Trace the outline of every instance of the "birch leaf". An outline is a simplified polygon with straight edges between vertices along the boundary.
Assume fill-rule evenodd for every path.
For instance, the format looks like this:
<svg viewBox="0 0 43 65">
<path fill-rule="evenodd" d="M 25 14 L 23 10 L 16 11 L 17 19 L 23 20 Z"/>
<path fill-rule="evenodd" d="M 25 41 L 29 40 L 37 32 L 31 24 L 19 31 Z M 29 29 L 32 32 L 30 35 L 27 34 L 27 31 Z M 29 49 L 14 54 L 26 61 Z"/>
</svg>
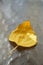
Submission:
<svg viewBox="0 0 43 65">
<path fill-rule="evenodd" d="M 27 21 L 22 21 L 24 22 L 18 25 L 20 26 L 16 26 L 18 27 L 10 33 L 12 34 L 9 35 L 9 41 L 15 42 L 18 46 L 27 47 L 31 47 L 37 44 L 37 36 L 32 28 L 32 27 L 29 20 L 25 20 Z"/>
</svg>

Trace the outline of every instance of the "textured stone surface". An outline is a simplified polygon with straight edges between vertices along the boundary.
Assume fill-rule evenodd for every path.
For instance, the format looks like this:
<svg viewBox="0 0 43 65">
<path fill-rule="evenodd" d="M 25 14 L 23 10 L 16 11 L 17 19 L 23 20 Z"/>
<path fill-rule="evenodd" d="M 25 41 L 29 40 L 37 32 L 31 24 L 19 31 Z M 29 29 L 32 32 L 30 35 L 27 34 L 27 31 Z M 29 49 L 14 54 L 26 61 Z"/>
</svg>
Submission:
<svg viewBox="0 0 43 65">
<path fill-rule="evenodd" d="M 0 65 L 43 65 L 43 0 L 0 0 Z M 38 45 L 35 47 L 31 49 L 21 50 L 23 51 L 19 52 L 16 50 L 14 54 L 13 53 L 10 59 L 6 59 L 6 61 L 4 61 L 4 58 L 6 55 L 11 49 L 12 48 L 8 41 L 8 36 L 13 29 L 20 23 L 24 20 L 26 20 L 29 19 L 30 20 L 34 30 L 36 31 L 38 38 Z"/>
</svg>

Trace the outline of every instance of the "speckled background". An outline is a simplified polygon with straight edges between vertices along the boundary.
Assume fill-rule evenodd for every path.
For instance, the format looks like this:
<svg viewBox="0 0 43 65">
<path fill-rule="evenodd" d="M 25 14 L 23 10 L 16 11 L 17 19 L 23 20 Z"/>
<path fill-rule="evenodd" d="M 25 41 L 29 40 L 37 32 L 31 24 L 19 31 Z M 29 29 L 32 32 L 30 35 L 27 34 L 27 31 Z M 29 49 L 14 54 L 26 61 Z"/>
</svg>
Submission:
<svg viewBox="0 0 43 65">
<path fill-rule="evenodd" d="M 43 0 L 0 0 L 0 65 L 43 65 Z M 4 58 L 11 49 L 13 48 L 10 44 L 8 40 L 8 36 L 13 29 L 15 29 L 16 26 L 24 20 L 25 20 L 29 19 L 30 20 L 34 30 L 35 30 L 38 37 L 38 42 L 37 46 L 31 49 L 26 50 L 19 52 L 16 50 L 15 51 L 12 55 L 12 57 L 11 55 L 9 59 L 8 56 L 6 60 L 4 60 Z"/>
</svg>

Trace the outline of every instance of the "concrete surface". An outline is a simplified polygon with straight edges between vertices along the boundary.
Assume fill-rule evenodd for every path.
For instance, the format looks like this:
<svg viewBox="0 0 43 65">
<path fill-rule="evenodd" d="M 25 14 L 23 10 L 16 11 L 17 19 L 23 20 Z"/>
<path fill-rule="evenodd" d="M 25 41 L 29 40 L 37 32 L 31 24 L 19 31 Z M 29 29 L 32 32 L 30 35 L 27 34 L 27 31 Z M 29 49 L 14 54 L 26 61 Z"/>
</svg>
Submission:
<svg viewBox="0 0 43 65">
<path fill-rule="evenodd" d="M 43 65 L 43 0 L 0 0 L 0 65 Z M 14 54 L 12 54 L 12 55 L 9 59 L 7 58 L 4 62 L 4 58 L 8 52 L 12 49 L 12 47 L 8 41 L 8 36 L 13 29 L 15 29 L 16 26 L 24 20 L 26 20 L 29 19 L 30 20 L 34 30 L 35 30 L 38 37 L 38 42 L 37 46 L 31 49 L 21 50 L 23 51 L 19 52 L 16 50 Z"/>
</svg>

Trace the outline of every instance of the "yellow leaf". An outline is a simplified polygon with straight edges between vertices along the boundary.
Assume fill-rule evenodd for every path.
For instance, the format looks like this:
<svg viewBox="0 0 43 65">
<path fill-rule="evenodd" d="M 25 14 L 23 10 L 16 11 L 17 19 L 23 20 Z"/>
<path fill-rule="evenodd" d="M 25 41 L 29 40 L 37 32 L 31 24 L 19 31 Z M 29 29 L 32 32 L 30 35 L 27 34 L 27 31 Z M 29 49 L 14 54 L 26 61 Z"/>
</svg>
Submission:
<svg viewBox="0 0 43 65">
<path fill-rule="evenodd" d="M 37 41 L 37 37 L 34 31 L 33 30 L 29 20 L 26 20 L 25 22 L 24 20 L 22 24 L 18 24 L 20 25 L 14 30 L 13 30 L 9 36 L 9 41 L 16 42 L 17 45 L 20 46 L 27 47 L 31 47 L 35 45 L 36 45 Z"/>
</svg>

